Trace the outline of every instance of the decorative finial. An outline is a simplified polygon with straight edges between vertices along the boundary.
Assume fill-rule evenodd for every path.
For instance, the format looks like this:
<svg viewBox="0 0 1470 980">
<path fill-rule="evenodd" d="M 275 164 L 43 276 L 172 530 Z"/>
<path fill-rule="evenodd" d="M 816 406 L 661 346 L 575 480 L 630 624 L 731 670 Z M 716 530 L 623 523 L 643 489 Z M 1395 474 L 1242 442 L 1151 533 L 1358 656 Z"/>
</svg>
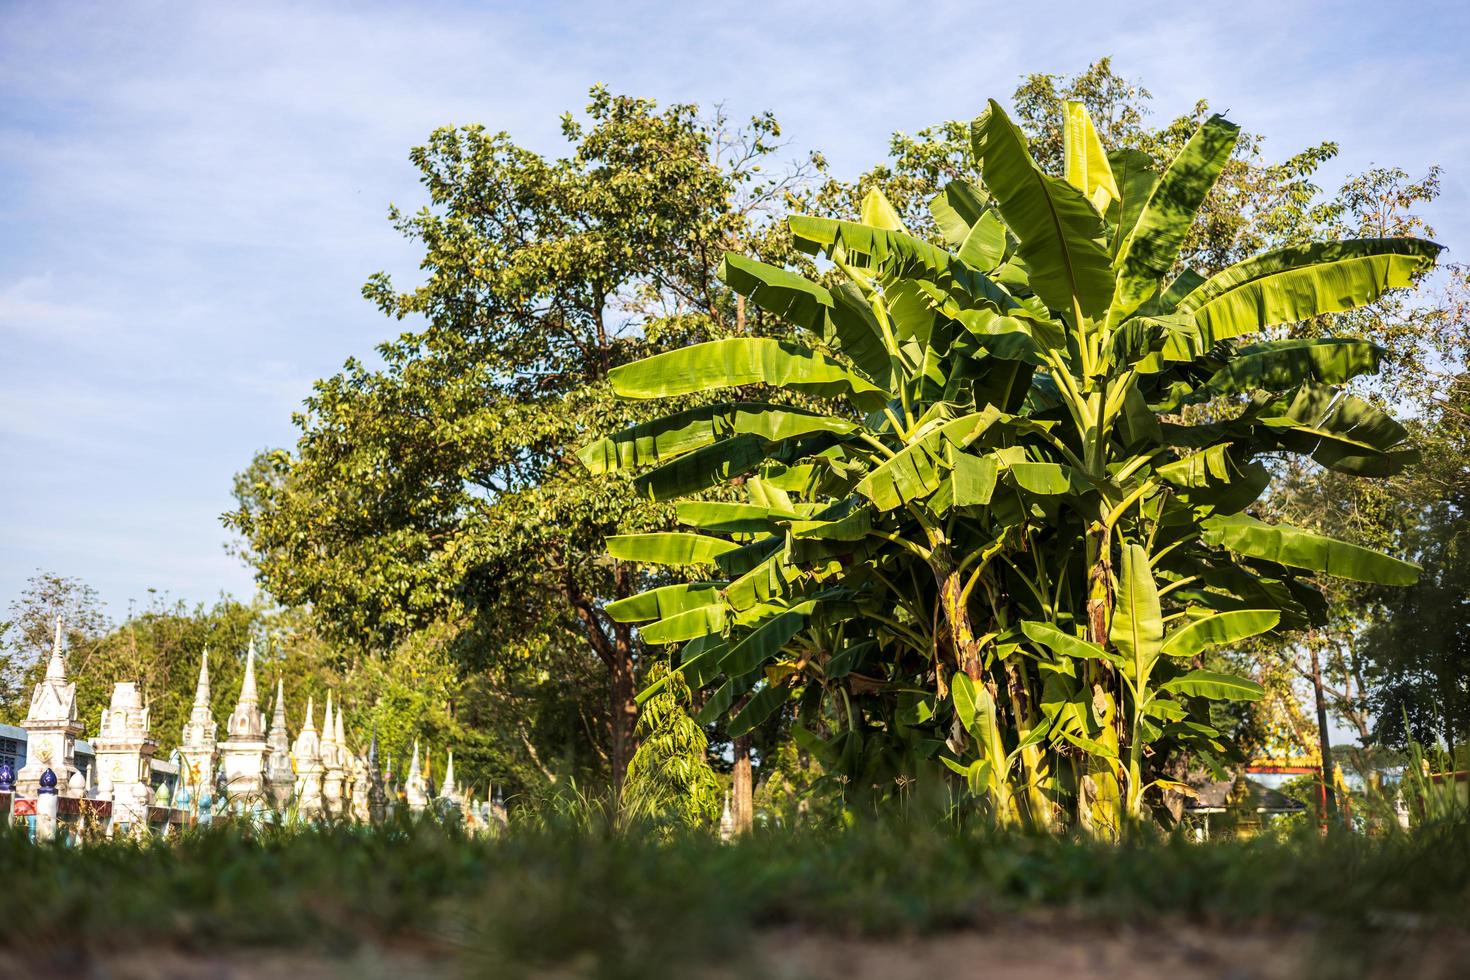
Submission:
<svg viewBox="0 0 1470 980">
<path fill-rule="evenodd" d="M 57 776 L 53 769 L 48 766 L 40 777 L 38 793 L 42 795 L 56 795 L 58 791 L 57 788 Z"/>
<path fill-rule="evenodd" d="M 53 647 L 46 672 L 45 679 L 49 681 L 65 681 L 65 665 L 62 654 L 63 620 L 59 615 L 55 621 L 55 629 Z"/>
</svg>

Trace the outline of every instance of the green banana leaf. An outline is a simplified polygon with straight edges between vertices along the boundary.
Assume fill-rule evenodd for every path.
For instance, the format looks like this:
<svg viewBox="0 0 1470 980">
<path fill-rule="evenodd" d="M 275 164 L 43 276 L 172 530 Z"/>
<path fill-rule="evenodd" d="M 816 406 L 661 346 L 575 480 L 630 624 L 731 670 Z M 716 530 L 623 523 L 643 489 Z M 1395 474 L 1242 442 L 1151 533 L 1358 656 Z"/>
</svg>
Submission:
<svg viewBox="0 0 1470 980">
<path fill-rule="evenodd" d="M 725 628 L 727 619 L 724 606 L 715 603 L 683 611 L 673 616 L 642 626 L 639 631 L 640 637 L 647 643 L 661 645 L 686 641 L 709 635 L 717 635 Z"/>
<path fill-rule="evenodd" d="M 606 543 L 609 554 L 616 559 L 654 564 L 679 565 L 713 564 L 717 556 L 738 550 L 738 546 L 723 539 L 703 535 L 674 532 L 652 532 L 647 533 L 607 536 Z"/>
<path fill-rule="evenodd" d="M 1116 600 L 1109 635 L 1110 641 L 1134 673 L 1135 680 L 1145 676 L 1159 655 L 1163 640 L 1164 628 L 1161 607 L 1151 565 L 1146 550 L 1138 544 L 1126 544 L 1121 550 Z"/>
<path fill-rule="evenodd" d="M 869 377 L 880 381 L 888 377 L 892 365 L 882 339 L 881 330 L 870 308 L 850 291 L 831 291 L 796 274 L 734 253 L 726 253 L 717 273 L 730 287 L 763 309 L 811 331 L 846 355 Z"/>
<path fill-rule="evenodd" d="M 1023 633 L 1032 641 L 1045 647 L 1060 657 L 1075 659 L 1100 659 L 1121 665 L 1121 659 L 1115 654 L 1095 644 L 1064 631 L 1051 624 L 1037 621 L 1022 621 L 1020 625 Z"/>
<path fill-rule="evenodd" d="M 702 491 L 755 470 L 767 457 L 770 444 L 758 436 L 747 434 L 729 438 L 678 457 L 635 478 L 632 484 L 639 495 L 651 500 L 668 500 Z"/>
<path fill-rule="evenodd" d="M 1214 700 L 1245 701 L 1259 701 L 1264 695 L 1264 690 L 1257 682 L 1240 676 L 1201 670 L 1195 670 L 1160 684 L 1160 690 L 1191 696 L 1196 696 Z"/>
<path fill-rule="evenodd" d="M 1154 159 L 1144 152 L 1134 149 L 1120 149 L 1109 153 L 1109 163 L 1121 198 L 1110 211 L 1114 224 L 1109 250 L 1115 257 L 1136 225 L 1139 217 L 1159 178 Z"/>
<path fill-rule="evenodd" d="M 984 191 L 968 181 L 958 179 L 950 181 L 929 203 L 928 207 L 946 243 L 953 248 L 959 248 L 969 236 L 971 231 L 986 209 L 987 197 Z"/>
<path fill-rule="evenodd" d="M 691 609 L 719 602 L 721 590 L 726 583 L 718 581 L 673 584 L 653 589 L 609 603 L 606 607 L 606 612 L 615 622 L 634 623 L 667 618 Z"/>
<path fill-rule="evenodd" d="M 1231 267 L 1214 277 L 1181 302 L 1181 309 L 1187 305 L 1200 332 L 1213 342 L 1249 334 L 1273 325 L 1300 321 L 1317 315 L 1353 309 L 1374 301 L 1390 289 L 1410 286 L 1419 274 L 1431 267 L 1441 246 L 1416 239 L 1397 239 L 1390 250 L 1386 244 L 1375 246 L 1376 251 L 1302 266 L 1286 265 L 1289 259 L 1300 253 L 1313 254 L 1310 248 L 1281 251 L 1294 254 L 1271 253 L 1243 264 L 1250 268 Z M 1279 263 L 1285 267 L 1279 271 L 1264 273 Z M 1327 249 L 1317 249 L 1320 253 L 1337 254 Z M 1201 304 L 1196 297 L 1208 297 Z"/>
<path fill-rule="evenodd" d="M 856 492 L 868 498 L 879 512 L 885 512 L 902 505 L 905 501 L 923 499 L 936 490 L 943 478 L 942 468 L 948 468 L 942 454 L 945 443 L 962 450 L 1002 417 L 1000 411 L 988 406 L 984 411 L 967 415 L 935 428 L 867 474 L 855 487 Z"/>
<path fill-rule="evenodd" d="M 1267 632 L 1276 627 L 1282 617 L 1278 610 L 1244 609 L 1213 614 L 1195 621 L 1171 633 L 1164 642 L 1162 651 L 1165 655 L 1177 657 L 1192 657 L 1210 647 L 1238 641 Z"/>
<path fill-rule="evenodd" d="M 1271 525 L 1244 514 L 1206 518 L 1202 523 L 1202 538 L 1210 545 L 1224 547 L 1238 554 L 1355 581 L 1394 586 L 1412 586 L 1418 579 L 1420 567 L 1382 553 L 1343 541 L 1284 525 Z"/>
<path fill-rule="evenodd" d="M 1109 312 L 1110 323 L 1119 324 L 1159 289 L 1160 281 L 1173 265 L 1198 211 L 1232 153 L 1240 132 L 1238 127 L 1216 114 L 1199 127 L 1159 179 L 1128 237 L 1124 241 L 1117 258 L 1117 292 Z"/>
<path fill-rule="evenodd" d="M 579 459 L 594 474 L 609 473 L 631 468 L 663 463 L 731 436 L 744 435 L 756 436 L 771 444 L 818 433 L 847 434 L 858 428 L 855 423 L 799 408 L 756 402 L 726 402 L 687 410 L 632 427 L 591 443 L 578 452 Z"/>
<path fill-rule="evenodd" d="M 1369 342 L 1347 338 L 1293 339 L 1268 342 L 1243 348 L 1223 367 L 1196 390 L 1190 401 L 1202 401 L 1216 396 L 1261 390 L 1282 391 L 1306 382 L 1325 384 L 1341 384 L 1361 374 L 1377 372 L 1383 352 L 1382 348 Z"/>
<path fill-rule="evenodd" d="M 733 645 L 729 651 L 720 662 L 720 669 L 731 677 L 740 676 L 754 670 L 776 655 L 808 624 L 808 613 L 793 609 L 782 612 L 768 619 L 757 628 Z"/>
<path fill-rule="evenodd" d="M 648 399 L 754 384 L 763 384 L 826 397 L 846 397 L 865 412 L 881 409 L 889 397 L 872 382 L 850 370 L 832 358 L 796 345 L 766 338 L 741 337 L 707 342 L 659 354 L 611 369 L 608 376 L 614 391 L 623 398 Z"/>
<path fill-rule="evenodd" d="M 1363 259 L 1399 257 L 1418 269 L 1426 269 L 1433 264 L 1443 247 L 1438 244 L 1420 239 L 1405 238 L 1367 238 L 1289 246 L 1269 251 L 1238 262 L 1196 285 L 1177 303 L 1177 313 L 1192 314 L 1229 292 L 1247 284 L 1284 273 L 1307 272 L 1314 267 Z"/>
<path fill-rule="evenodd" d="M 1115 288 L 1110 260 L 1098 241 L 1103 235 L 1103 222 L 1081 191 L 1041 170 L 1030 156 L 1024 137 L 993 99 L 984 113 L 972 123 L 972 147 L 986 184 L 1009 228 L 1019 238 L 1018 253 L 1028 269 L 1031 289 L 1053 310 L 1071 312 L 1075 303 L 1084 316 L 1098 316 L 1105 310 Z"/>
<path fill-rule="evenodd" d="M 731 534 L 774 534 L 779 532 L 784 522 L 803 519 L 796 509 L 786 510 L 762 505 L 732 502 L 700 501 L 684 501 L 677 504 L 675 510 L 677 521 L 682 525 L 708 531 Z"/>
</svg>

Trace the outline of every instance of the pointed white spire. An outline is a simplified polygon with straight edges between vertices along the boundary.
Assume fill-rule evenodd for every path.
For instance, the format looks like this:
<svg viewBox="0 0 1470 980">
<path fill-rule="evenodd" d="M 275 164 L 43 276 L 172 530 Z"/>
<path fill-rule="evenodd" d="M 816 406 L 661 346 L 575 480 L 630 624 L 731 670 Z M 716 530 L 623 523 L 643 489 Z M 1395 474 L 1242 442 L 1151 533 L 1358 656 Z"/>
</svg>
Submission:
<svg viewBox="0 0 1470 980">
<path fill-rule="evenodd" d="M 244 678 L 241 691 L 240 700 L 241 704 L 249 703 L 254 704 L 258 703 L 258 698 L 255 674 L 255 662 L 256 656 L 254 639 L 252 637 L 248 646 Z"/>
<path fill-rule="evenodd" d="M 204 647 L 201 657 L 201 664 L 195 693 L 194 706 L 208 706 L 210 702 L 210 687 L 208 671 L 208 648 Z"/>
<path fill-rule="evenodd" d="M 345 727 L 342 707 L 339 702 L 335 723 L 335 739 L 341 751 L 346 755 L 347 749 L 345 734 Z"/>
<path fill-rule="evenodd" d="M 454 776 L 453 753 L 450 748 L 448 755 L 444 777 L 439 793 L 440 798 L 451 799 L 456 795 L 456 789 Z"/>
<path fill-rule="evenodd" d="M 315 734 L 314 713 L 314 701 L 312 696 L 309 696 L 306 716 L 302 731 L 309 731 Z"/>
<path fill-rule="evenodd" d="M 284 732 L 286 727 L 282 678 L 278 677 L 277 687 L 274 700 L 272 724 L 272 731 L 278 729 Z"/>
<path fill-rule="evenodd" d="M 55 627 L 53 647 L 45 677 L 47 681 L 65 682 L 65 665 L 62 653 L 63 619 L 59 615 L 55 622 Z"/>
</svg>

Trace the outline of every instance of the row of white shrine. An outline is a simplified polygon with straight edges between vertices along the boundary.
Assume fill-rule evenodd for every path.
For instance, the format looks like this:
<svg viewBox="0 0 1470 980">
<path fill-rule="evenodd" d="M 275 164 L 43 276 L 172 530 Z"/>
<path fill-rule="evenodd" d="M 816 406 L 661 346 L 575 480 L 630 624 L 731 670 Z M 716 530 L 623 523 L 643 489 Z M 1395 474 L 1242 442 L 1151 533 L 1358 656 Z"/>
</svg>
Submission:
<svg viewBox="0 0 1470 980">
<path fill-rule="evenodd" d="M 151 808 L 208 817 L 227 808 L 236 812 L 272 812 L 306 820 L 327 818 L 379 823 L 399 801 L 416 813 L 433 805 L 462 813 L 472 823 L 504 818 L 487 805 L 465 804 L 455 781 L 452 750 L 436 795 L 421 772 L 418 743 L 402 787 L 379 770 L 375 735 L 366 753 L 354 752 L 347 742 L 343 711 L 328 694 L 321 731 L 316 728 L 314 702 L 309 699 L 304 723 L 293 742 L 287 733 L 283 685 L 278 679 L 270 725 L 259 704 L 253 643 L 248 650 L 240 694 L 221 741 L 211 710 L 208 653 L 202 654 L 194 701 L 177 750 L 178 776 L 176 786 L 152 788 L 153 761 L 159 745 L 151 734 L 148 709 L 135 682 L 117 682 L 91 745 L 95 758 L 85 773 L 77 765 L 76 742 L 85 730 L 77 711 L 75 682 L 68 680 L 59 624 L 45 675 L 34 689 L 24 727 L 27 741 L 26 762 L 15 776 L 13 798 L 45 800 L 47 792 L 75 799 L 109 802 L 112 821 L 146 826 Z"/>
</svg>

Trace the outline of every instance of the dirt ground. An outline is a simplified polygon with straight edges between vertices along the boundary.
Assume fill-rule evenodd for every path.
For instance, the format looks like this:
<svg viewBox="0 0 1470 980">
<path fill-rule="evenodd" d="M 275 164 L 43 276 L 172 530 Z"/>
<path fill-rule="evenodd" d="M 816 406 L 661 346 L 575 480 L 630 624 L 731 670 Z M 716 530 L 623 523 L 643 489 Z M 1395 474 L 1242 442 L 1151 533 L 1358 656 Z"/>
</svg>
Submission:
<svg viewBox="0 0 1470 980">
<path fill-rule="evenodd" d="M 1470 975 L 1470 936 L 1418 935 L 1368 944 L 1335 942 L 1328 936 L 1308 931 L 1221 931 L 1185 926 L 1163 930 L 1119 929 L 1019 923 L 998 930 L 957 932 L 902 940 L 847 939 L 795 931 L 766 932 L 753 946 L 761 952 L 758 961 L 738 967 L 648 969 L 646 977 L 690 977 L 705 980 L 882 980 L 983 978 L 993 980 L 1159 980 L 1185 977 L 1195 980 L 1284 980 L 1362 977 L 1425 980 L 1449 980 Z M 595 968 L 524 972 L 485 960 L 465 962 L 443 951 L 372 948 L 337 958 L 294 951 L 233 951 L 213 955 L 155 950 L 90 956 L 61 953 L 44 961 L 0 953 L 0 978 L 75 977 L 90 980 L 262 980 L 269 977 L 308 980 L 527 976 L 533 980 L 575 980 L 600 976 Z"/>
</svg>

